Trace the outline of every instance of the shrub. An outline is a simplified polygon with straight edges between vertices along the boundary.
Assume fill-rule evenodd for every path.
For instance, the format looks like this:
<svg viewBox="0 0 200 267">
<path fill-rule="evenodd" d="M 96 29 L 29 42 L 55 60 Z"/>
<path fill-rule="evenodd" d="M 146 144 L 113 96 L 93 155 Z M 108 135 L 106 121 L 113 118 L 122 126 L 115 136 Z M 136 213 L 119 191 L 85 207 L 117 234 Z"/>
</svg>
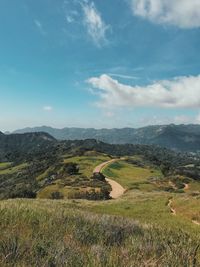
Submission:
<svg viewBox="0 0 200 267">
<path fill-rule="evenodd" d="M 96 180 L 105 181 L 105 176 L 101 173 L 94 173 L 92 177 L 92 179 Z"/>
<path fill-rule="evenodd" d="M 68 162 L 70 163 L 66 163 L 63 168 L 63 169 L 67 174 L 72 175 L 78 174 L 79 170 L 79 168 L 77 164 L 72 162 Z"/>
<path fill-rule="evenodd" d="M 62 193 L 58 191 L 54 191 L 56 192 L 52 192 L 51 195 L 51 199 L 63 199 L 64 197 Z"/>
</svg>

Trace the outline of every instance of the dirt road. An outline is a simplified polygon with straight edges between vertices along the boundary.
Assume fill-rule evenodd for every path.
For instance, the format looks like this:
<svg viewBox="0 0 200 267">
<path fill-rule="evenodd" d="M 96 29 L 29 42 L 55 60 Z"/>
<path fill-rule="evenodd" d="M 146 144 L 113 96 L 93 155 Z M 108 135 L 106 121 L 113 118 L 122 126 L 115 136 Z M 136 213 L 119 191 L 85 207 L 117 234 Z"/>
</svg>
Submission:
<svg viewBox="0 0 200 267">
<path fill-rule="evenodd" d="M 112 189 L 112 191 L 110 193 L 110 197 L 114 199 L 116 199 L 123 195 L 125 191 L 125 187 L 124 189 L 120 184 L 113 180 L 109 178 L 106 178 L 106 180 L 110 185 Z M 94 173 L 100 173 L 104 167 L 112 163 L 113 162 L 118 161 L 115 159 L 108 161 L 101 164 L 96 167 L 95 168 L 93 172 Z"/>
</svg>

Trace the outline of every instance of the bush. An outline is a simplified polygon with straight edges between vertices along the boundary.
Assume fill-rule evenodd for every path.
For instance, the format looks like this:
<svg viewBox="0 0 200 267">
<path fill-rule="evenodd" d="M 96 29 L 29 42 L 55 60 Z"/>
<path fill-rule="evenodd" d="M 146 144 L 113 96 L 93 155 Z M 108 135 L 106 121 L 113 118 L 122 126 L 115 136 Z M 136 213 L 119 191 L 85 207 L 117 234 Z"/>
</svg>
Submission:
<svg viewBox="0 0 200 267">
<path fill-rule="evenodd" d="M 8 194 L 8 198 L 36 198 L 36 193 L 31 190 L 31 188 L 21 187 L 17 188 L 16 188 Z"/>
<path fill-rule="evenodd" d="M 92 179 L 96 180 L 105 181 L 105 176 L 101 173 L 94 173 L 92 177 Z"/>
<path fill-rule="evenodd" d="M 79 170 L 79 168 L 77 164 L 72 162 L 67 163 L 65 164 L 63 169 L 67 174 L 72 175 L 78 174 Z"/>
<path fill-rule="evenodd" d="M 64 197 L 62 193 L 58 191 L 54 191 L 56 192 L 52 192 L 51 195 L 51 199 L 63 199 Z"/>
</svg>

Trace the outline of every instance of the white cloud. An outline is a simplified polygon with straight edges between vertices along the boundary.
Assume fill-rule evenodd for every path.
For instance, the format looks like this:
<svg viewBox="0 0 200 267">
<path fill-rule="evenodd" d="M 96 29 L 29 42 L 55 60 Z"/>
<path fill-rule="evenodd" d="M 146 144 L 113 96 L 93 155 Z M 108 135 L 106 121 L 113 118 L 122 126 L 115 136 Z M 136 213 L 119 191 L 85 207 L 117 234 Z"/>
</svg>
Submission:
<svg viewBox="0 0 200 267">
<path fill-rule="evenodd" d="M 42 35 L 45 35 L 46 33 L 41 22 L 39 20 L 35 19 L 34 22 L 35 25 Z"/>
<path fill-rule="evenodd" d="M 100 98 L 99 102 L 97 104 L 102 107 L 150 107 L 173 108 L 200 108 L 200 75 L 196 76 L 183 77 L 175 78 L 172 80 L 166 80 L 158 81 L 146 86 L 133 86 L 127 85 L 120 83 L 116 80 L 105 74 L 104 74 L 99 77 L 95 77 L 91 78 L 87 81 L 96 91 Z"/>
<path fill-rule="evenodd" d="M 76 10 L 72 10 L 66 9 L 65 13 L 66 11 L 66 19 L 69 24 L 76 22 L 79 18 L 79 14 Z"/>
<path fill-rule="evenodd" d="M 106 42 L 107 41 L 106 34 L 107 30 L 111 27 L 107 25 L 106 25 L 102 18 L 100 13 L 96 8 L 94 3 L 92 1 L 91 3 L 85 2 L 82 6 L 84 14 L 84 23 L 87 28 L 88 33 L 89 35 L 95 43 L 96 45 L 100 46 Z"/>
<path fill-rule="evenodd" d="M 68 23 L 73 23 L 74 22 L 74 18 L 72 16 L 68 15 L 66 15 L 66 19 Z"/>
<path fill-rule="evenodd" d="M 137 76 L 133 76 L 120 74 L 112 73 L 107 74 L 112 77 L 116 77 L 124 79 L 133 79 L 134 80 L 139 78 Z"/>
<path fill-rule="evenodd" d="M 49 112 L 53 110 L 53 107 L 51 106 L 45 106 L 44 105 L 43 110 Z"/>
<path fill-rule="evenodd" d="M 200 0 L 130 0 L 132 6 L 133 14 L 149 20 L 156 23 L 175 25 L 181 28 L 193 28 L 200 27 Z"/>
</svg>

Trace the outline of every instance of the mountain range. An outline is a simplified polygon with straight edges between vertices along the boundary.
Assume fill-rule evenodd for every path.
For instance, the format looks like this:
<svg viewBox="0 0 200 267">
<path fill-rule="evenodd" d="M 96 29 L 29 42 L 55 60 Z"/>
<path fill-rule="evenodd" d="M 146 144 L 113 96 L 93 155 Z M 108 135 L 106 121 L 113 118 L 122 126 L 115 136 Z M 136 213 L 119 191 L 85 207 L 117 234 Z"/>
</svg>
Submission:
<svg viewBox="0 0 200 267">
<path fill-rule="evenodd" d="M 18 133 L 45 132 L 49 134 L 55 138 L 59 140 L 77 140 L 94 139 L 111 144 L 138 144 L 157 145 L 178 151 L 196 152 L 200 150 L 200 125 L 196 125 L 192 124 L 188 125 L 177 125 L 172 124 L 168 125 L 161 125 L 147 126 L 142 128 L 138 128 L 106 129 L 82 128 L 67 128 L 59 129 L 45 126 L 29 128 L 20 129 L 13 132 L 14 134 Z"/>
</svg>

